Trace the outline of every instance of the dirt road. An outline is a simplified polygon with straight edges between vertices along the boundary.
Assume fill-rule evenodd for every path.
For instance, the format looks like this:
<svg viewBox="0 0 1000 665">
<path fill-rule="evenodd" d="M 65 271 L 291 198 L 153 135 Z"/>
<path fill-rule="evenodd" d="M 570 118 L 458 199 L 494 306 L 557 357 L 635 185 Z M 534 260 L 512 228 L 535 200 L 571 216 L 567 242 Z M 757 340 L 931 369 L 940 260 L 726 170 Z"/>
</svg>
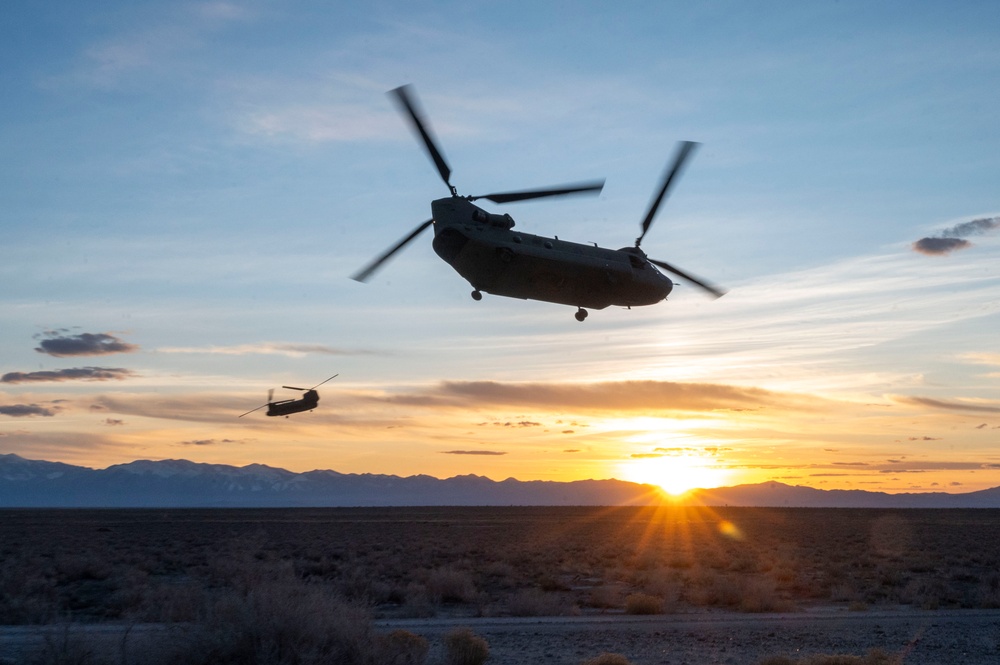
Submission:
<svg viewBox="0 0 1000 665">
<path fill-rule="evenodd" d="M 443 636 L 457 627 L 467 627 L 487 641 L 491 650 L 488 665 L 577 665 L 604 652 L 622 654 L 634 665 L 752 665 L 765 657 L 782 655 L 796 657 L 814 654 L 840 654 L 863 655 L 875 648 L 903 656 L 904 665 L 995 665 L 1000 662 L 1000 610 L 953 610 L 923 611 L 906 608 L 857 612 L 827 608 L 795 613 L 767 614 L 709 613 L 648 616 L 607 615 L 576 617 L 429 619 L 377 620 L 374 628 L 382 634 L 400 628 L 426 637 L 432 646 L 426 665 L 444 664 Z M 149 623 L 127 627 L 120 624 L 75 625 L 70 627 L 0 626 L 0 665 L 23 662 L 26 653 L 80 631 L 107 648 L 109 654 L 119 654 L 127 628 L 129 644 L 161 638 L 183 627 Z"/>
<path fill-rule="evenodd" d="M 905 665 L 995 665 L 1000 662 L 1000 610 L 922 611 L 908 609 L 855 612 L 828 609 L 786 614 L 749 614 L 717 613 L 642 617 L 612 616 L 557 618 L 511 618 L 460 620 L 401 620 L 376 622 L 380 632 L 400 628 L 425 636 L 433 646 L 428 663 L 444 663 L 441 637 L 457 626 L 467 626 L 490 643 L 490 665 L 541 663 L 548 665 L 577 665 L 603 652 L 622 654 L 634 665 L 694 665 L 715 664 L 750 665 L 767 656 L 785 655 L 794 657 L 815 654 L 844 654 L 863 655 L 876 647 L 893 654 L 902 654 Z"/>
</svg>

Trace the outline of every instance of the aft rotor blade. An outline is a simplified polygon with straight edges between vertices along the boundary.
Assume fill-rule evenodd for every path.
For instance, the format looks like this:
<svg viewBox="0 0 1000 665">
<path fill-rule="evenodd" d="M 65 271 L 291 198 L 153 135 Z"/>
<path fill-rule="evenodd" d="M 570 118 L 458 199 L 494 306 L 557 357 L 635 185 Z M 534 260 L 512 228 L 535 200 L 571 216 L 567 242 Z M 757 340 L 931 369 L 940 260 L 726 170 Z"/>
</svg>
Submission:
<svg viewBox="0 0 1000 665">
<path fill-rule="evenodd" d="M 429 131 L 427 122 L 417 110 L 411 98 L 411 86 L 405 85 L 392 90 L 389 94 L 394 95 L 398 102 L 406 112 L 414 129 L 420 136 L 443 181 L 454 192 L 450 182 L 450 176 L 451 170 L 437 146 L 435 141 Z"/>
<path fill-rule="evenodd" d="M 313 390 L 326 383 L 336 377 L 339 376 L 339 373 L 332 376 L 318 384 L 317 384 L 308 390 Z"/>
<path fill-rule="evenodd" d="M 672 273 L 700 287 L 710 293 L 717 298 L 723 296 L 726 292 L 706 281 L 696 277 L 677 268 L 666 262 L 652 259 L 648 259 L 651 263 Z"/>
<path fill-rule="evenodd" d="M 473 197 L 469 200 L 483 198 L 496 203 L 506 203 L 547 197 L 573 195 L 573 194 L 594 192 L 600 193 L 603 188 L 605 180 L 543 189 L 491 194 Z"/>
<path fill-rule="evenodd" d="M 295 390 L 300 391 L 306 391 L 307 389 L 297 387 L 289 386 L 282 386 L 283 388 Z"/>
<path fill-rule="evenodd" d="M 408 235 L 391 248 L 378 257 L 359 272 L 352 276 L 355 281 L 364 282 L 384 263 L 407 244 L 415 238 L 433 223 L 433 219 L 429 219 L 421 224 Z"/>
<path fill-rule="evenodd" d="M 636 247 L 639 247 L 672 183 L 682 170 L 691 153 L 699 144 L 695 142 L 683 141 L 678 143 L 678 148 L 671 166 L 664 172 L 662 185 L 658 194 L 652 202 L 642 223 L 642 231 L 636 242 Z"/>
</svg>

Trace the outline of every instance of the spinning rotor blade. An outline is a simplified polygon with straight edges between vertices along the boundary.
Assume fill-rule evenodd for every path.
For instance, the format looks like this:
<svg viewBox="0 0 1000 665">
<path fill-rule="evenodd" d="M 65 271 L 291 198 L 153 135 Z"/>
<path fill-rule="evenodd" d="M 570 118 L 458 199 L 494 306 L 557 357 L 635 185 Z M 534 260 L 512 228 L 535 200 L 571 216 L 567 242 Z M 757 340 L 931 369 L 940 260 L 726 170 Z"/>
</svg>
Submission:
<svg viewBox="0 0 1000 665">
<path fill-rule="evenodd" d="M 450 182 L 450 168 L 438 148 L 433 138 L 427 129 L 428 125 L 418 112 L 410 97 L 411 86 L 405 85 L 392 90 L 389 94 L 394 95 L 398 102 L 406 112 L 411 121 L 413 127 L 420 136 L 443 181 L 451 190 L 454 195 L 455 191 Z"/>
<path fill-rule="evenodd" d="M 671 167 L 664 173 L 662 186 L 658 194 L 651 204 L 643 221 L 641 234 L 636 240 L 635 246 L 639 247 L 643 238 L 647 232 L 656 213 L 675 177 L 680 174 L 686 161 L 692 152 L 699 144 L 695 142 L 684 141 L 678 143 L 678 148 Z"/>
<path fill-rule="evenodd" d="M 307 389 L 290 386 L 282 386 L 282 388 L 290 389 L 300 391 L 306 391 Z"/>
<path fill-rule="evenodd" d="M 433 219 L 429 219 L 421 224 L 413 231 L 391 248 L 378 257 L 368 265 L 352 277 L 355 281 L 364 282 L 394 254 L 415 238 L 433 223 Z"/>
<path fill-rule="evenodd" d="M 272 401 L 273 393 L 273 388 L 269 390 L 267 403 L 264 404 L 238 416 L 240 418 L 256 411 L 267 406 L 269 406 Z"/>
<path fill-rule="evenodd" d="M 339 373 L 332 376 L 318 384 L 317 384 L 308 390 L 313 390 L 315 389 L 336 377 L 339 376 Z"/>
<path fill-rule="evenodd" d="M 270 404 L 264 404 L 240 415 L 239 418 L 254 412 L 265 407 L 269 405 Z"/>
<path fill-rule="evenodd" d="M 535 190 L 526 190 L 517 192 L 499 193 L 470 197 L 469 200 L 475 200 L 481 198 L 489 200 L 495 203 L 504 203 L 556 196 L 562 196 L 583 193 L 595 192 L 600 193 L 603 188 L 605 180 L 571 185 L 567 185 L 560 187 Z"/>
<path fill-rule="evenodd" d="M 666 262 L 647 258 L 651 263 L 672 273 L 700 287 L 710 293 L 716 298 L 718 298 L 727 293 L 708 282 L 695 277 L 673 266 Z"/>
</svg>

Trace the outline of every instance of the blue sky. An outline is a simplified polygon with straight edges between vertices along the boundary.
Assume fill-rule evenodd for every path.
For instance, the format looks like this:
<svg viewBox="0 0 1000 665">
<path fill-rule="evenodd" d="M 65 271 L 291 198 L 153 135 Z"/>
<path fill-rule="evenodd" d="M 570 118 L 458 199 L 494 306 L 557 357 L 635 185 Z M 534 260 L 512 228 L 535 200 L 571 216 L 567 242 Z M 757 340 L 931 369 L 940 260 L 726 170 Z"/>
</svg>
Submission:
<svg viewBox="0 0 1000 665">
<path fill-rule="evenodd" d="M 360 472 L 533 478 L 650 477 L 695 459 L 729 483 L 775 479 L 821 487 L 962 491 L 1000 485 L 1000 314 L 1000 123 L 999 7 L 994 3 L 851 2 L 761 3 L 337 3 L 197 2 L 11 3 L 0 20 L 0 217 L 5 236 L 0 255 L 0 375 L 1 451 L 100 467 L 143 457 Z M 435 256 L 424 236 L 363 286 L 348 276 L 429 216 L 429 201 L 448 192 L 385 92 L 412 83 L 464 195 L 607 177 L 602 196 L 495 206 L 529 232 L 615 247 L 632 244 L 656 183 L 678 139 L 703 143 L 642 244 L 646 251 L 729 288 L 717 301 L 682 283 L 664 304 L 627 311 L 608 308 L 577 324 L 569 307 L 491 297 L 474 303 L 467 283 Z M 337 372 L 317 411 L 292 420 L 234 418 L 281 384 L 314 384 Z M 102 334 L 127 346 L 116 352 L 94 345 L 68 357 L 37 350 L 45 340 L 80 341 Z M 924 237 L 965 242 L 934 256 L 913 250 Z M 69 369 L 122 369 L 102 380 Z"/>
</svg>

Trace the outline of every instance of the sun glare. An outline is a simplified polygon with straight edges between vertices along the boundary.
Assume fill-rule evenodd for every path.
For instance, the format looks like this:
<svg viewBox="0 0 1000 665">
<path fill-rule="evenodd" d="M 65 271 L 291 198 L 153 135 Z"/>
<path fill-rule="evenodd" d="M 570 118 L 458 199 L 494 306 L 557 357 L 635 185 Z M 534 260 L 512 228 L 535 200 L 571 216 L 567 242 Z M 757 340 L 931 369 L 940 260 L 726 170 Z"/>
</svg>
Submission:
<svg viewBox="0 0 1000 665">
<path fill-rule="evenodd" d="M 631 460 L 624 469 L 627 479 L 636 482 L 658 486 L 670 495 L 678 496 L 696 488 L 712 488 L 721 486 L 725 481 L 728 474 L 726 470 L 706 464 L 705 460 L 697 456 L 681 455 L 666 455 Z"/>
</svg>

